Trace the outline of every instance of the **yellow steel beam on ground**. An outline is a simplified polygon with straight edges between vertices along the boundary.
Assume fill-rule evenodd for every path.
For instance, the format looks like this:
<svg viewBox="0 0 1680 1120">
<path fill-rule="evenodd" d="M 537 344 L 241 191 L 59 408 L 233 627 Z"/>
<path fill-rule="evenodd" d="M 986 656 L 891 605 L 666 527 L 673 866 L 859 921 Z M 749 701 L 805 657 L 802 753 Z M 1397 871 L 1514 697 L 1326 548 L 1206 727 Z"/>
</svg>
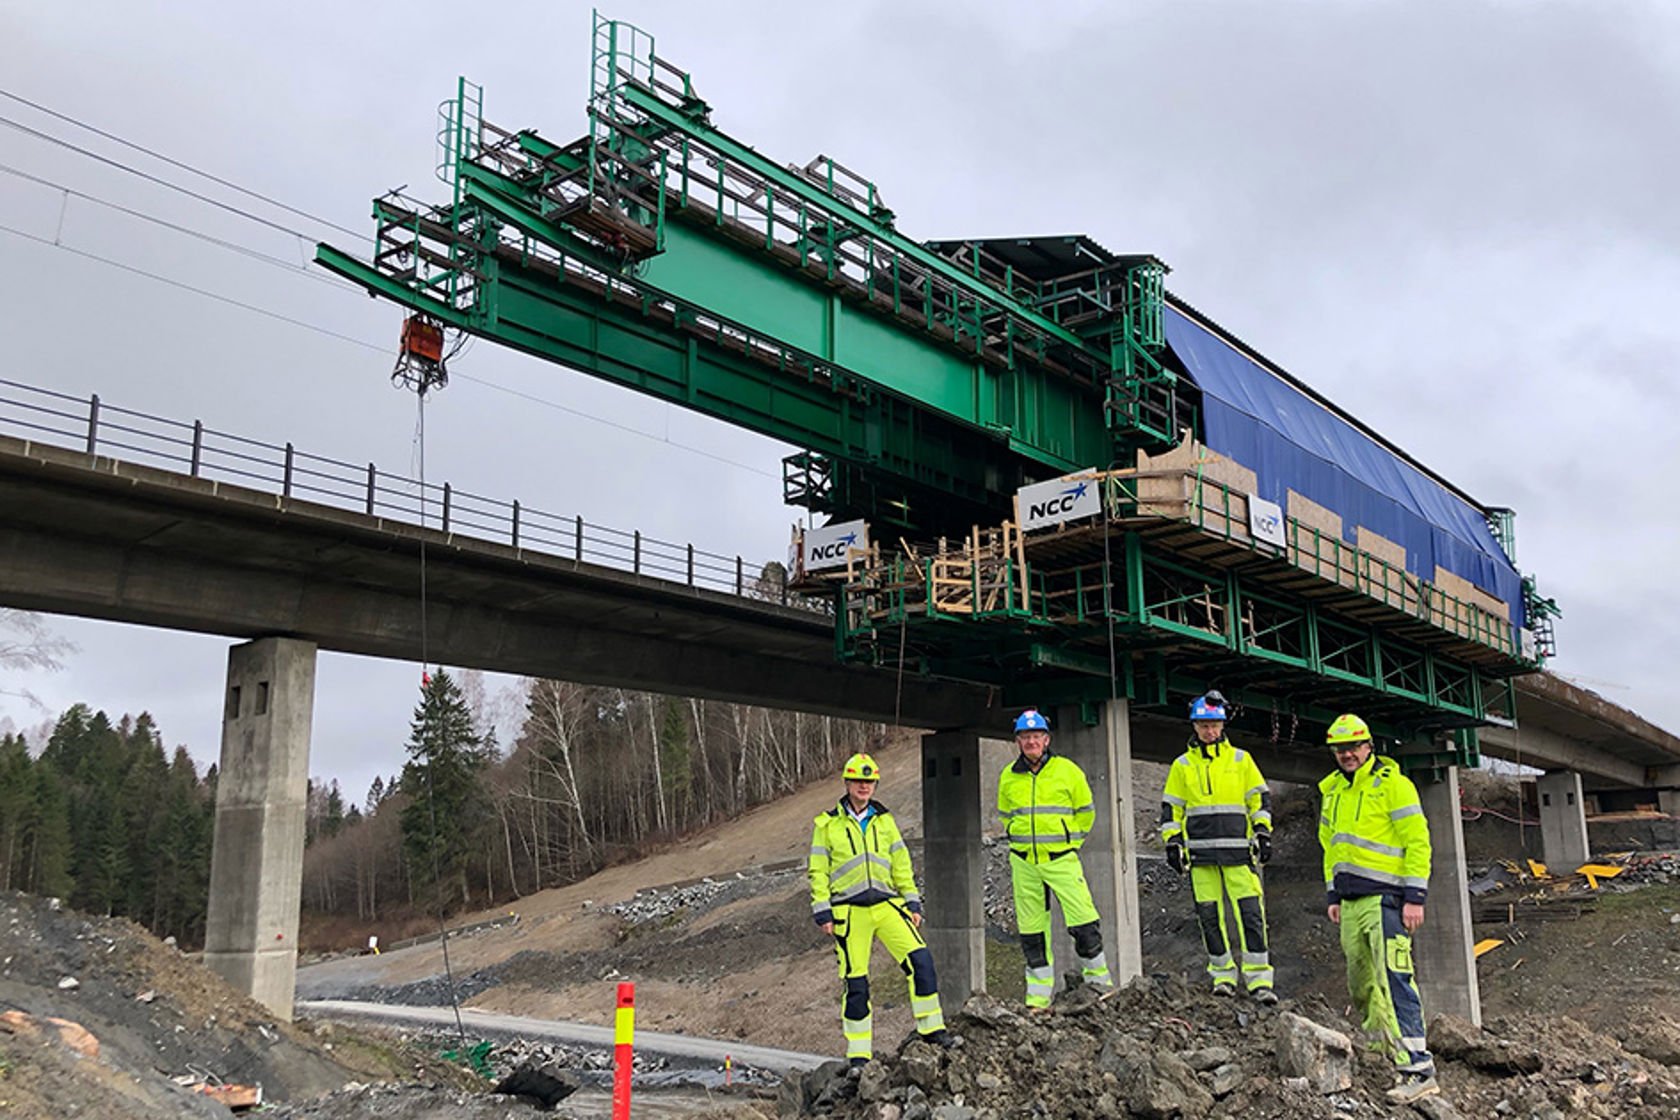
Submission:
<svg viewBox="0 0 1680 1120">
<path fill-rule="evenodd" d="M 1477 942 L 1474 946 L 1474 956 L 1479 959 L 1482 955 L 1504 944 L 1504 940 L 1500 939 L 1489 938 Z"/>
<path fill-rule="evenodd" d="M 1589 888 L 1598 890 L 1598 880 L 1612 878 L 1622 873 L 1625 867 L 1603 864 L 1588 863 L 1576 868 L 1576 873 L 1587 877 Z"/>
</svg>

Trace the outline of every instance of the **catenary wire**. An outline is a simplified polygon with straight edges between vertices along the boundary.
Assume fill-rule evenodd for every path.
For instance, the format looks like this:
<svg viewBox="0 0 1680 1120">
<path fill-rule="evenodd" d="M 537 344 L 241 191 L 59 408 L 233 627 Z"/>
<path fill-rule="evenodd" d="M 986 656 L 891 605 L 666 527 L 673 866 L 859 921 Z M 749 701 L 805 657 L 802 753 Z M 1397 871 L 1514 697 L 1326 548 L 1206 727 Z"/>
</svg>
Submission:
<svg viewBox="0 0 1680 1120">
<path fill-rule="evenodd" d="M 348 292 L 361 292 L 360 288 L 327 273 L 310 270 L 307 266 L 240 244 L 77 189 L 6 164 L 0 164 L 0 172 L 58 191 L 69 197 L 77 198 L 202 241 L 261 262 L 274 265 Z"/>
<path fill-rule="evenodd" d="M 301 319 L 289 316 L 114 259 L 0 223 L 0 231 L 206 298 L 383 354 L 391 352 L 389 348 Z M 452 375 L 458 380 L 468 381 L 522 400 L 600 424 L 621 432 L 664 444 L 727 466 L 775 480 L 781 477 L 772 472 L 567 405 L 475 376 L 457 372 Z M 289 273 L 308 275 L 288 263 L 277 264 Z"/>
<path fill-rule="evenodd" d="M 382 353 L 388 353 L 389 349 L 346 334 L 205 289 L 120 261 L 58 242 L 5 224 L 0 224 L 0 231 L 149 279 L 210 299 Z"/>
<path fill-rule="evenodd" d="M 1 230 L 213 299 L 384 353 L 386 348 L 252 305 L 108 258 L 33 235 L 9 226 L 0 225 Z M 70 117 L 1 88 L 0 95 L 72 124 L 244 194 L 356 237 L 363 235 L 292 206 Z M 84 193 L 13 168 L 0 166 L 2 170 L 200 239 L 248 257 L 349 290 L 357 290 L 344 283 L 257 251 Z M 73 144 L 0 115 L 0 123 L 77 152 L 193 198 L 306 241 L 310 236 Z M 468 375 L 458 374 L 458 378 L 480 384 L 513 396 L 693 453 L 720 463 L 776 480 L 775 473 L 561 404 Z"/>
<path fill-rule="evenodd" d="M 306 218 L 321 225 L 360 238 L 362 233 L 243 186 L 93 125 L 7 90 L 0 89 L 0 95 L 56 119 L 75 126 L 175 167 L 297 216 Z"/>
<path fill-rule="evenodd" d="M 0 124 L 47 142 L 70 150 L 101 163 L 279 232 L 312 241 L 311 236 L 303 232 L 208 195 L 195 191 L 166 179 L 23 124 L 8 117 L 0 116 Z"/>
</svg>

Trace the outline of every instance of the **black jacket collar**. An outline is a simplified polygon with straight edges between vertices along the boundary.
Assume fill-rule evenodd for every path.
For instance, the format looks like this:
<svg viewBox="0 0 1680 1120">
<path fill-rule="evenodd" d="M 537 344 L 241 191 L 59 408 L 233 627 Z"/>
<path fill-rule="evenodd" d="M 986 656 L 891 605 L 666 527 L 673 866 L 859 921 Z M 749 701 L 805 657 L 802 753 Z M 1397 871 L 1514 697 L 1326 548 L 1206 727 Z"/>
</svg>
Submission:
<svg viewBox="0 0 1680 1120">
<path fill-rule="evenodd" d="M 1011 768 L 1016 774 L 1031 774 L 1036 772 L 1023 754 L 1019 754 Z M 1053 755 L 1052 749 L 1047 746 L 1041 758 L 1037 770 L 1041 771 Z"/>
</svg>

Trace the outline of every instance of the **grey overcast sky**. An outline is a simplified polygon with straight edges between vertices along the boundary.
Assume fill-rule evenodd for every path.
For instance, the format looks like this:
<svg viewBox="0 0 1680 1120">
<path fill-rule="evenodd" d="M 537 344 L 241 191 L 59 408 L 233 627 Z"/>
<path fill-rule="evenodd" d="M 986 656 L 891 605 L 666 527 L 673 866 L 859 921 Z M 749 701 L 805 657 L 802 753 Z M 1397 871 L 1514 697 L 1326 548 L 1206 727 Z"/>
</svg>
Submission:
<svg viewBox="0 0 1680 1120">
<path fill-rule="evenodd" d="M 1665 572 L 1680 543 L 1672 504 L 1680 334 L 1680 5 L 1660 3 L 1326 0 L 753 4 L 626 0 L 606 10 L 653 33 L 661 56 L 690 71 L 722 128 L 782 162 L 825 153 L 876 181 L 904 231 L 920 238 L 1085 232 L 1115 251 L 1151 251 L 1171 264 L 1170 287 L 1225 326 L 1477 497 L 1517 509 L 1518 560 L 1565 609 L 1555 668 L 1669 726 L 1680 726 L 1680 702 L 1668 680 L 1680 619 Z M 344 226 L 369 233 L 368 199 L 399 184 L 432 199 L 436 107 L 463 73 L 483 85 L 485 119 L 566 139 L 585 130 L 591 10 L 581 3 L 387 4 L 64 3 L 0 0 L 0 88 Z M 63 194 L 66 186 L 296 263 L 308 258 L 304 240 L 235 217 L 1 125 L 0 222 L 0 243 L 0 376 L 398 471 L 414 465 L 414 402 L 386 382 L 401 316 L 395 307 Z M 780 506 L 779 446 L 481 342 L 455 363 L 456 379 L 428 410 L 427 475 L 467 489 L 724 553 L 780 557 L 794 513 Z M 63 672 L 23 680 L 54 713 L 78 699 L 116 714 L 146 709 L 203 764 L 215 757 L 226 640 L 58 619 L 54 628 L 81 645 Z M 320 663 L 312 770 L 360 796 L 373 776 L 399 767 L 417 668 L 326 654 Z M 3 98 L 0 115 L 356 250 L 367 244 L 154 162 Z M 357 340 L 284 323 L 91 259 L 91 253 Z M 8 700 L 0 713 L 31 727 L 42 715 Z"/>
</svg>

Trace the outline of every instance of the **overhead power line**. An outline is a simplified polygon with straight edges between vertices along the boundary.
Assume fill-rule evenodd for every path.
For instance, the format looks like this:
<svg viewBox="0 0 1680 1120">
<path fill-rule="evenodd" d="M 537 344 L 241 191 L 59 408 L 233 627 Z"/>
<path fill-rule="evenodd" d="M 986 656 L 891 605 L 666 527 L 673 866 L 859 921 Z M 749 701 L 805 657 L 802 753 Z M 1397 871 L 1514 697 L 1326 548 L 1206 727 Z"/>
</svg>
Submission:
<svg viewBox="0 0 1680 1120">
<path fill-rule="evenodd" d="M 386 355 L 391 352 L 389 348 L 301 319 L 289 316 L 114 259 L 81 249 L 1 223 L 0 231 L 196 295 Z M 772 479 L 780 479 L 775 473 L 693 446 L 539 396 L 456 371 L 452 376 L 514 397 L 706 458 L 724 465 Z M 300 271 L 281 261 L 280 265 L 296 275 Z M 258 253 L 258 259 L 277 260 Z M 201 234 L 214 243 L 220 240 Z"/>
<path fill-rule="evenodd" d="M 7 90 L 0 89 L 0 95 L 36 111 L 84 130 L 160 161 L 297 216 L 306 218 L 326 227 L 360 238 L 364 234 L 248 188 L 83 121 Z"/>
<path fill-rule="evenodd" d="M 123 262 L 2 224 L 1 231 L 172 287 L 377 352 L 388 353 L 388 348 L 304 320 L 289 316 Z M 1 163 L 1 171 L 137 218 L 255 260 L 349 290 L 357 290 L 343 282 L 253 248 L 70 187 Z M 276 208 L 360 239 L 361 233 L 50 108 L 2 88 L 0 96 Z M 72 151 L 145 180 L 304 241 L 314 240 L 310 235 L 39 130 L 0 115 L 0 124 Z M 458 378 L 630 434 L 655 441 L 762 477 L 778 479 L 775 473 L 529 393 L 466 374 L 457 374 Z"/>
<path fill-rule="evenodd" d="M 208 195 L 197 192 L 158 176 L 3 116 L 0 116 L 0 125 L 4 125 L 41 140 L 62 147 L 109 166 L 282 233 L 308 241 L 315 240 L 311 235 Z"/>
<path fill-rule="evenodd" d="M 0 172 L 14 176 L 132 217 L 239 254 L 264 263 L 268 263 L 342 290 L 360 292 L 359 288 L 326 273 L 310 271 L 306 263 L 291 261 L 115 202 L 5 164 L 0 164 Z"/>
<path fill-rule="evenodd" d="M 391 349 L 299 319 L 284 315 L 257 305 L 245 302 L 107 257 L 67 245 L 8 225 L 0 224 L 0 231 L 91 260 L 210 299 L 382 353 L 388 354 Z"/>
</svg>

